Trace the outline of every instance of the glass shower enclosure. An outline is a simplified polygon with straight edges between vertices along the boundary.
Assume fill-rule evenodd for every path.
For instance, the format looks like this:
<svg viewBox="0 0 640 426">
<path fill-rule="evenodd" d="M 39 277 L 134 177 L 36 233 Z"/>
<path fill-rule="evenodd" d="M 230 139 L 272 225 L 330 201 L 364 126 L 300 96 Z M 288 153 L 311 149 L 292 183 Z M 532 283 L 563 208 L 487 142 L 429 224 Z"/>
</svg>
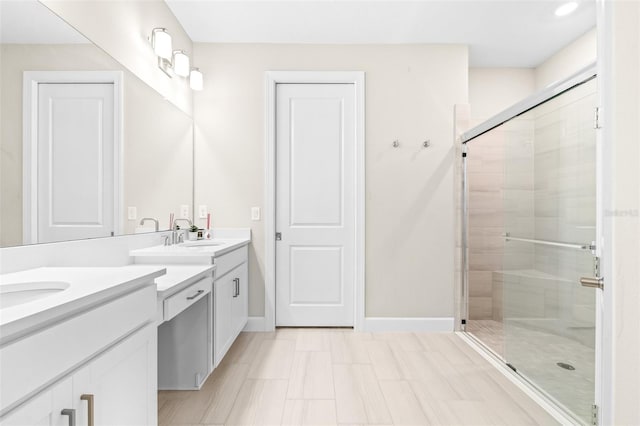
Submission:
<svg viewBox="0 0 640 426">
<path fill-rule="evenodd" d="M 485 123 L 465 134 L 465 209 L 464 225 L 465 257 L 466 332 L 487 348 L 578 423 L 592 424 L 592 411 L 595 403 L 596 317 L 596 294 L 599 282 L 596 223 L 596 132 L 594 125 L 597 90 L 595 71 L 590 68 L 552 90 L 533 97 L 513 107 L 512 112 Z"/>
</svg>

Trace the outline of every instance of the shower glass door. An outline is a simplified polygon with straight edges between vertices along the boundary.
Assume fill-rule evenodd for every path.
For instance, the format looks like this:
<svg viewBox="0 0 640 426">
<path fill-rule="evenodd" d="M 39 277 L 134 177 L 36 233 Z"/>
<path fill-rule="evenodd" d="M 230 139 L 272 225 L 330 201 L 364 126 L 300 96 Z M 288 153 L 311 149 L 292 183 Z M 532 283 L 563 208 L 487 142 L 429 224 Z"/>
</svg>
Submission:
<svg viewBox="0 0 640 426">
<path fill-rule="evenodd" d="M 504 337 L 504 359 L 516 371 L 582 422 L 590 424 L 595 392 L 596 289 L 581 286 L 580 277 L 594 277 L 594 255 L 591 247 L 596 238 L 596 135 L 593 118 L 596 101 L 596 80 L 592 79 L 536 107 L 504 124 L 505 128 L 503 195 L 504 239 L 502 267 L 495 285 L 502 285 L 502 298 Z"/>
</svg>

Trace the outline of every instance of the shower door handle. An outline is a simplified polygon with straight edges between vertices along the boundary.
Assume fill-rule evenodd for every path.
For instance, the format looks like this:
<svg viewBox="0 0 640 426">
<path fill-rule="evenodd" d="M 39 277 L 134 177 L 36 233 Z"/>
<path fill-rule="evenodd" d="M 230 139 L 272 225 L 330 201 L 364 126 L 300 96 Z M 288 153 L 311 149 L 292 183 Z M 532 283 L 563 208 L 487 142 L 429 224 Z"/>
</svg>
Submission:
<svg viewBox="0 0 640 426">
<path fill-rule="evenodd" d="M 581 277 L 580 280 L 581 285 L 585 287 L 596 288 L 603 290 L 604 284 L 604 278 L 600 277 Z"/>
</svg>

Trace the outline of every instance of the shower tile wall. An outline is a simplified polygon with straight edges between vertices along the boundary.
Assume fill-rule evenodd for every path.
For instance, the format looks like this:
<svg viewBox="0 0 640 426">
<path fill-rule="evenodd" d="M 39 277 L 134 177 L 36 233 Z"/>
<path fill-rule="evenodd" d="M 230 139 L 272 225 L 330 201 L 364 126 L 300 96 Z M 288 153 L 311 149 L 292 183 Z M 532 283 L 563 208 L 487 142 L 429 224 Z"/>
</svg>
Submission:
<svg viewBox="0 0 640 426">
<path fill-rule="evenodd" d="M 508 147 L 508 141 L 517 137 L 521 139 L 524 132 L 532 135 L 532 123 L 525 120 L 517 120 L 507 129 L 503 126 L 477 138 L 469 147 L 467 170 L 469 187 L 468 192 L 469 217 L 468 228 L 469 250 L 469 320 L 502 320 L 502 271 L 507 263 L 510 268 L 525 269 L 533 268 L 534 251 L 526 247 L 520 250 L 504 252 L 504 232 L 510 232 L 532 237 L 534 228 L 533 213 L 533 147 L 531 143 Z M 514 161 L 513 166 L 518 168 L 514 179 L 505 180 L 505 155 L 509 156 L 509 161 Z"/>
</svg>

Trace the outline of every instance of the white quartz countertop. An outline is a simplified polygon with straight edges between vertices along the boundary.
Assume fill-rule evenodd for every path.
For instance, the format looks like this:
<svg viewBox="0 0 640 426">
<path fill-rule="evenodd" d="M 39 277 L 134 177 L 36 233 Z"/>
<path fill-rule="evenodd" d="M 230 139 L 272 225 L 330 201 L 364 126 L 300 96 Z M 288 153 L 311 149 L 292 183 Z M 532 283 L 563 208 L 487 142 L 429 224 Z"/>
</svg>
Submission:
<svg viewBox="0 0 640 426">
<path fill-rule="evenodd" d="M 250 243 L 250 238 L 227 238 L 221 239 L 216 238 L 207 240 L 188 241 L 184 243 L 166 246 L 162 245 L 154 246 L 130 251 L 129 254 L 134 257 L 155 257 L 159 256 L 176 257 L 216 257 L 234 250 Z"/>
<path fill-rule="evenodd" d="M 163 299 L 181 290 L 191 284 L 207 276 L 211 276 L 216 267 L 215 265 L 178 265 L 169 264 L 165 265 L 157 265 L 166 269 L 166 274 L 155 279 L 157 286 L 157 290 L 158 298 Z"/>
<path fill-rule="evenodd" d="M 66 289 L 54 292 L 38 299 L 0 309 L 0 339 L 5 341 L 15 334 L 34 329 L 49 321 L 54 321 L 104 302 L 109 299 L 128 292 L 165 274 L 167 269 L 161 265 L 128 265 L 116 267 L 44 267 L 0 275 L 0 292 L 5 293 L 17 285 L 45 283 L 61 283 Z"/>
</svg>

